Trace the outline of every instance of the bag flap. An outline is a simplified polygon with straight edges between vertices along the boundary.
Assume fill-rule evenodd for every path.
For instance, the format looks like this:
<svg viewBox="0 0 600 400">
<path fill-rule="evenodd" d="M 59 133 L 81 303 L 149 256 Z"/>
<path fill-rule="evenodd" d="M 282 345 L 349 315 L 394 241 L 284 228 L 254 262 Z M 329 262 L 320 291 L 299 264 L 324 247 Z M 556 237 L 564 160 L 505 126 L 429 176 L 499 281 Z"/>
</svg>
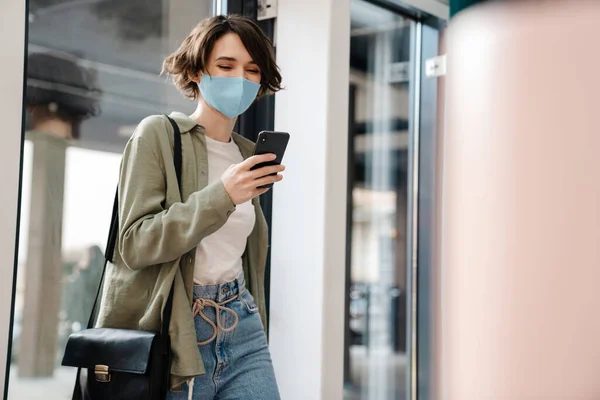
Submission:
<svg viewBox="0 0 600 400">
<path fill-rule="evenodd" d="M 103 365 L 108 367 L 110 371 L 125 372 L 139 374 L 145 374 L 148 368 L 153 344 L 159 339 L 159 333 L 133 330 L 102 328 L 95 329 L 87 329 L 70 335 L 62 362 L 63 366 L 83 368 L 93 368 L 98 365 Z"/>
</svg>

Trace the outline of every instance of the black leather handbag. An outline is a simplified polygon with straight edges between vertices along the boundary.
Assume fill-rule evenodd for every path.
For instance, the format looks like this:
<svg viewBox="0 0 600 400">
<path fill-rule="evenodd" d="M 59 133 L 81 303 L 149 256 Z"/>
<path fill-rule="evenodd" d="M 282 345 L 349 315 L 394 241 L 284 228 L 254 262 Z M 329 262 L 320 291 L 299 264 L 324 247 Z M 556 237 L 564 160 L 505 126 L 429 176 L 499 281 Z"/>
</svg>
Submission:
<svg viewBox="0 0 600 400">
<path fill-rule="evenodd" d="M 97 315 L 100 295 L 105 275 L 107 263 L 112 260 L 118 234 L 118 196 L 116 196 L 114 204 L 102 275 L 98 290 L 87 328 L 71 335 L 68 340 L 62 362 L 63 366 L 78 367 L 74 391 L 72 400 L 165 400 L 168 391 L 170 376 L 171 351 L 169 335 L 169 327 L 173 302 L 173 285 L 163 311 L 161 332 L 153 332 L 134 330 L 102 328 L 93 328 Z M 180 192 L 181 188 L 182 154 L 181 135 L 177 124 L 167 116 L 174 130 L 174 161 Z"/>
</svg>

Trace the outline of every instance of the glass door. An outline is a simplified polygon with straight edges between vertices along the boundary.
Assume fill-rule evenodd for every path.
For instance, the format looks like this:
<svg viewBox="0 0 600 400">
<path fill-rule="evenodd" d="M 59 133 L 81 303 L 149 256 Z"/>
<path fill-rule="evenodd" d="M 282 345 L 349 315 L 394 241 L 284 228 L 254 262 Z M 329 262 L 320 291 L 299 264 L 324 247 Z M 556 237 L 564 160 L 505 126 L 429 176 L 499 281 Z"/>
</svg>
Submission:
<svg viewBox="0 0 600 400">
<path fill-rule="evenodd" d="M 350 119 L 349 179 L 348 262 L 349 271 L 346 344 L 345 399 L 405 399 L 410 368 L 408 335 L 409 273 L 408 252 L 409 248 L 408 223 L 410 219 L 409 208 L 411 103 L 415 65 L 414 48 L 415 22 L 362 0 L 353 0 L 351 4 Z"/>
<path fill-rule="evenodd" d="M 86 326 L 103 264 L 103 256 L 122 151 L 134 128 L 146 116 L 176 111 L 193 112 L 194 104 L 185 100 L 167 80 L 159 75 L 163 58 L 175 49 L 198 21 L 214 13 L 213 1 L 175 0 L 29 0 L 28 5 L 28 51 L 25 105 L 26 116 L 20 233 L 16 279 L 8 394 L 10 400 L 71 398 L 75 369 L 61 367 L 60 363 L 68 335 Z"/>
<path fill-rule="evenodd" d="M 432 362 L 439 350 L 437 337 L 440 307 L 438 301 L 440 269 L 439 250 L 439 210 L 443 108 L 443 80 L 434 75 L 440 71 L 431 65 L 440 53 L 440 30 L 445 22 L 430 16 L 408 14 L 393 2 L 351 0 L 351 57 L 350 61 L 348 222 L 347 243 L 347 279 L 345 357 L 345 400 L 395 399 L 426 400 L 435 398 L 434 377 L 437 372 Z"/>
</svg>

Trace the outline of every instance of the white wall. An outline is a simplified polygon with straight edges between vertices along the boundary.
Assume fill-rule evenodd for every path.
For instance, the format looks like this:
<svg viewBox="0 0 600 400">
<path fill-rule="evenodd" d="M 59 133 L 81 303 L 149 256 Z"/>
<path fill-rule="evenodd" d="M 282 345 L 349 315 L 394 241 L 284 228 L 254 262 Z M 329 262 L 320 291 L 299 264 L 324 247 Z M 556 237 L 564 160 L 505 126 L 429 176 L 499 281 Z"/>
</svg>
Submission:
<svg viewBox="0 0 600 400">
<path fill-rule="evenodd" d="M 284 162 L 288 167 L 283 181 L 274 190 L 271 299 L 271 349 L 282 396 L 285 400 L 336 400 L 342 398 L 343 372 L 345 251 L 349 62 L 350 28 L 350 0 L 278 0 L 277 56 L 286 89 L 276 96 L 275 129 L 290 132 L 291 138 Z"/>
<path fill-rule="evenodd" d="M 10 317 L 15 249 L 16 224 L 18 207 L 19 179 L 21 136 L 22 105 L 24 64 L 25 16 L 25 0 L 1 0 L 0 5 L 0 25 L 7 34 L 0 35 L 0 64 L 2 69 L 0 75 L 0 117 L 3 129 L 3 142 L 0 148 L 0 158 L 2 162 L 0 170 L 0 181 L 3 187 L 2 206 L 0 210 L 0 277 L 0 379 L 4 388 L 7 349 L 9 341 L 8 337 L 10 322 Z"/>
</svg>

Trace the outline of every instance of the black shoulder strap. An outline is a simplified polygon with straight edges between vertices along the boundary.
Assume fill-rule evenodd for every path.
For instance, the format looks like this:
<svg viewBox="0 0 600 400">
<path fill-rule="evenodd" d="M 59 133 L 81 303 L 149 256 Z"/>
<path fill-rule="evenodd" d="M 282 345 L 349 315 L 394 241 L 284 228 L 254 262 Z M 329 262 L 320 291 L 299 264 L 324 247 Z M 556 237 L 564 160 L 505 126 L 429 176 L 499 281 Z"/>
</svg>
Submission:
<svg viewBox="0 0 600 400">
<path fill-rule="evenodd" d="M 118 217 L 118 189 L 114 201 L 108 239 L 105 252 L 105 260 L 100 280 L 93 307 L 89 317 L 87 329 L 93 328 L 96 320 L 98 304 L 103 285 L 108 261 L 112 263 L 118 237 L 119 222 Z M 173 127 L 174 139 L 174 149 L 173 156 L 175 169 L 181 198 L 183 202 L 183 195 L 181 191 L 182 161 L 182 150 L 181 133 L 177 123 L 168 116 L 165 116 Z M 172 311 L 174 282 L 171 287 L 168 299 L 163 310 L 163 314 L 161 331 L 163 340 L 168 340 L 168 332 Z"/>
<path fill-rule="evenodd" d="M 182 148 L 181 133 L 179 128 L 176 122 L 168 116 L 165 115 L 168 120 L 171 124 L 173 128 L 174 136 L 174 165 L 178 182 L 180 194 L 183 202 L 183 197 L 181 185 L 182 169 Z"/>
<path fill-rule="evenodd" d="M 171 124 L 173 128 L 174 138 L 174 163 L 180 194 L 180 200 L 183 201 L 182 182 L 182 147 L 181 132 L 176 122 L 168 116 L 165 115 L 168 120 Z M 172 311 L 175 282 L 173 280 L 168 298 L 163 310 L 161 333 L 161 339 L 163 342 L 163 349 L 166 350 L 170 343 L 168 335 Z"/>
</svg>

